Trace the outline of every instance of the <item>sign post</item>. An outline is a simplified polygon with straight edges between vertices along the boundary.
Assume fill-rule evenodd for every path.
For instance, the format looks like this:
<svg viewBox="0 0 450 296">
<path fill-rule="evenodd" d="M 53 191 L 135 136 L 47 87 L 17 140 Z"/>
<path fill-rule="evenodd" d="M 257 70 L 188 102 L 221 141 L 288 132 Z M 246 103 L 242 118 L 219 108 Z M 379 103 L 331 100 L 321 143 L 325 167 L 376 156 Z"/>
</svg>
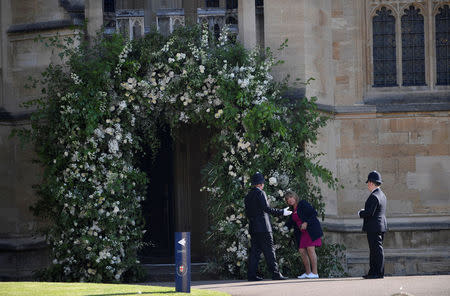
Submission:
<svg viewBox="0 0 450 296">
<path fill-rule="evenodd" d="M 175 232 L 175 276 L 176 292 L 190 293 L 191 279 L 191 269 L 190 246 L 190 232 Z"/>
</svg>

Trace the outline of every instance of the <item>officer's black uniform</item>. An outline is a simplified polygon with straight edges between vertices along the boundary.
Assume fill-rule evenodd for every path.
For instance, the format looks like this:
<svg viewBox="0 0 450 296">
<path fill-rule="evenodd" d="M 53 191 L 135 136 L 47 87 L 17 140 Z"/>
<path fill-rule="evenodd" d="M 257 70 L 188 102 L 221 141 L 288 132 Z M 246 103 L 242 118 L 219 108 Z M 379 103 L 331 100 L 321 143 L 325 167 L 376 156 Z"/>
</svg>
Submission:
<svg viewBox="0 0 450 296">
<path fill-rule="evenodd" d="M 261 280 L 256 274 L 261 252 L 263 253 L 269 270 L 272 274 L 272 278 L 277 280 L 281 279 L 285 279 L 279 271 L 276 259 L 273 240 L 271 224 L 269 214 L 279 216 L 283 215 L 283 209 L 278 209 L 270 208 L 267 201 L 267 197 L 264 191 L 254 186 L 245 198 L 245 209 L 246 215 L 249 221 L 249 230 L 251 237 L 251 246 L 249 255 L 248 272 L 248 281 Z M 262 175 L 257 173 L 252 178 L 252 185 L 261 184 L 265 183 Z"/>
<path fill-rule="evenodd" d="M 370 268 L 368 274 L 364 278 L 384 278 L 384 255 L 383 244 L 384 234 L 387 230 L 387 223 L 385 214 L 387 201 L 385 195 L 380 188 L 375 188 L 366 201 L 364 209 L 359 212 L 359 216 L 364 219 L 362 230 L 366 232 L 370 251 Z M 366 183 L 370 181 L 377 185 L 382 184 L 381 176 L 378 172 L 374 171 L 369 174 L 367 182 Z"/>
</svg>

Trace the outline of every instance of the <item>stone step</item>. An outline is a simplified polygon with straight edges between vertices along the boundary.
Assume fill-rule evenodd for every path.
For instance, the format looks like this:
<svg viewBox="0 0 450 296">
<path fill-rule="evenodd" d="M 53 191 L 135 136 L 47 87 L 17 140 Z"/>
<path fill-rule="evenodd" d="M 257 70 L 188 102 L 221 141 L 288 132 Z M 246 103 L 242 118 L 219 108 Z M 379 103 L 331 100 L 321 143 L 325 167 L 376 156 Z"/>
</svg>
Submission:
<svg viewBox="0 0 450 296">
<path fill-rule="evenodd" d="M 450 248 L 443 248 L 391 249 L 387 248 L 384 249 L 385 257 L 385 275 L 401 275 L 434 274 L 450 274 Z M 351 250 L 347 250 L 347 272 L 352 276 L 360 276 L 366 273 L 369 267 L 369 250 Z"/>
<path fill-rule="evenodd" d="M 175 281 L 175 264 L 142 264 L 141 266 L 146 270 L 147 274 L 147 281 Z M 191 263 L 191 281 L 206 280 L 216 280 L 220 278 L 215 274 L 204 272 L 204 270 L 207 265 L 206 263 Z"/>
<path fill-rule="evenodd" d="M 399 250 L 416 249 L 441 248 L 448 246 L 448 237 L 450 237 L 450 230 L 445 230 L 437 231 L 433 230 L 421 231 L 393 231 L 389 230 L 384 237 L 384 247 L 388 249 L 401 249 Z M 360 231 L 358 232 L 345 232 L 341 233 L 331 232 L 325 232 L 324 238 L 331 242 L 339 243 L 345 246 L 356 249 L 357 248 L 368 249 L 367 237 L 366 233 Z"/>
</svg>

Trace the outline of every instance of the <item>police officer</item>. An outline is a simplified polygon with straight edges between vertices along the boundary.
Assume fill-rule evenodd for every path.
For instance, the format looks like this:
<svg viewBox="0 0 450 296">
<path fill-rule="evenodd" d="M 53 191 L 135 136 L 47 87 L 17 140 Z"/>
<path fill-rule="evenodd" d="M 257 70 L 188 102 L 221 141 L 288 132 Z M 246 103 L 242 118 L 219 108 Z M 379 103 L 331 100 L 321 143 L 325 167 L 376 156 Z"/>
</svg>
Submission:
<svg viewBox="0 0 450 296">
<path fill-rule="evenodd" d="M 364 209 L 361 209 L 358 213 L 359 217 L 364 219 L 362 230 L 366 232 L 370 251 L 370 266 L 368 274 L 363 276 L 364 279 L 384 278 L 384 255 L 383 244 L 384 234 L 387 229 L 387 223 L 385 214 L 386 210 L 386 195 L 381 191 L 380 186 L 382 183 L 381 175 L 376 170 L 369 173 L 366 183 L 368 188 L 371 193 L 366 201 Z"/>
<path fill-rule="evenodd" d="M 288 207 L 281 209 L 270 208 L 268 203 L 266 194 L 263 190 L 264 186 L 264 178 L 262 174 L 258 172 L 252 176 L 251 180 L 252 188 L 245 198 L 245 209 L 246 215 L 249 221 L 249 230 L 251 237 L 251 246 L 249 255 L 248 272 L 248 281 L 258 281 L 263 279 L 256 274 L 261 253 L 263 253 L 268 267 L 272 275 L 272 279 L 277 280 L 281 280 L 288 279 L 279 272 L 278 265 L 276 261 L 272 231 L 269 215 L 282 216 L 280 215 L 288 216 L 293 212 L 288 210 Z"/>
</svg>

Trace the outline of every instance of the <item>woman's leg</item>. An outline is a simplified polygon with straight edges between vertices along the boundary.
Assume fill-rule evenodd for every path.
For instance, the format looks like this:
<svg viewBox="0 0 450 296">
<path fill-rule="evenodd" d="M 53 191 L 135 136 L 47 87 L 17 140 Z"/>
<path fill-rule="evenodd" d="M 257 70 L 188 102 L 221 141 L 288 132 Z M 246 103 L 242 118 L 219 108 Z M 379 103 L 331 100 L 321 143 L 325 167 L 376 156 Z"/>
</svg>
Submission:
<svg viewBox="0 0 450 296">
<path fill-rule="evenodd" d="M 307 252 L 305 248 L 300 248 L 299 251 L 305 268 L 305 272 L 306 274 L 310 274 L 311 273 L 310 260 L 309 260 Z"/>
<path fill-rule="evenodd" d="M 317 258 L 314 245 L 310 247 L 307 247 L 307 252 L 309 256 L 309 260 L 311 263 L 312 271 L 314 274 L 318 274 L 317 263 Z"/>
</svg>

